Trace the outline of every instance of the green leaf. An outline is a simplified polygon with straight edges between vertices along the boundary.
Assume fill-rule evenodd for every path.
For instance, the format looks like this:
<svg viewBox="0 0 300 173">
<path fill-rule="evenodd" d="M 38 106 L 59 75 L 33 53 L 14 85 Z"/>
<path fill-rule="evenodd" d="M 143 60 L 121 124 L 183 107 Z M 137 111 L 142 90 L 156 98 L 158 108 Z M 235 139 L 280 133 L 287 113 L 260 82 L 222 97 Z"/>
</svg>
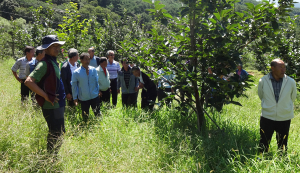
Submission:
<svg viewBox="0 0 300 173">
<path fill-rule="evenodd" d="M 152 0 L 144 0 L 142 1 L 150 4 L 152 4 Z"/>
<path fill-rule="evenodd" d="M 220 21 L 220 14 L 218 13 L 214 13 L 214 14 L 219 21 Z"/>
<path fill-rule="evenodd" d="M 232 11 L 232 9 L 228 9 L 226 10 L 222 10 L 221 12 L 221 16 L 222 18 L 226 16 L 228 12 Z"/>
<path fill-rule="evenodd" d="M 174 18 L 168 13 L 163 13 L 164 16 L 168 18 L 172 18 L 170 19 Z"/>
<path fill-rule="evenodd" d="M 154 4 L 156 6 L 161 2 L 159 1 L 155 1 Z"/>
<path fill-rule="evenodd" d="M 227 29 L 230 30 L 238 26 L 240 24 L 235 23 L 233 24 L 228 26 Z"/>
<path fill-rule="evenodd" d="M 254 10 L 255 7 L 254 4 L 250 3 L 245 3 L 250 10 Z"/>
<path fill-rule="evenodd" d="M 163 4 L 157 4 L 159 5 L 155 5 L 155 10 L 159 10 L 165 7 L 165 5 Z"/>
<path fill-rule="evenodd" d="M 209 19 L 209 20 L 214 23 L 216 23 L 216 20 L 212 18 Z"/>
<path fill-rule="evenodd" d="M 147 11 L 155 13 L 157 11 L 154 9 L 146 9 Z"/>
<path fill-rule="evenodd" d="M 263 4 L 259 4 L 255 6 L 255 10 L 258 11 L 256 10 L 262 9 Z"/>
<path fill-rule="evenodd" d="M 230 101 L 230 103 L 240 106 L 243 106 L 238 102 L 234 101 Z"/>
<path fill-rule="evenodd" d="M 244 16 L 244 13 L 238 12 L 234 12 L 241 18 L 245 17 Z"/>
</svg>

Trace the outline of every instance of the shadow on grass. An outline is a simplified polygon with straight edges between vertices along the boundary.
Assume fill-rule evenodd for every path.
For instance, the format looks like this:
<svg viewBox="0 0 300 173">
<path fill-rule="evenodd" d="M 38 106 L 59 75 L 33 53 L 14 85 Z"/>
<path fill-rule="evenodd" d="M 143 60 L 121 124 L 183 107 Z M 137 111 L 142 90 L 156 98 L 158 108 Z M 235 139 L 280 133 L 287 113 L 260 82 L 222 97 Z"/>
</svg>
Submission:
<svg viewBox="0 0 300 173">
<path fill-rule="evenodd" d="M 257 151 L 258 138 L 257 133 L 249 129 L 248 125 L 239 125 L 228 122 L 218 122 L 222 130 L 218 130 L 206 116 L 207 129 L 200 135 L 197 128 L 197 118 L 195 114 L 188 116 L 184 116 L 174 109 L 164 108 L 160 110 L 156 110 L 152 112 L 148 112 L 148 118 L 155 122 L 156 132 L 160 139 L 162 141 L 167 145 L 170 151 L 164 154 L 163 158 L 159 158 L 164 165 L 160 166 L 172 170 L 172 165 L 175 166 L 186 165 L 179 169 L 183 171 L 208 172 L 212 170 L 219 172 L 227 172 L 232 170 L 228 160 L 235 160 L 244 163 L 247 159 L 252 158 L 254 159 Z M 133 115 L 136 120 L 140 116 L 138 111 Z M 139 118 L 138 121 L 147 121 L 147 119 Z"/>
</svg>

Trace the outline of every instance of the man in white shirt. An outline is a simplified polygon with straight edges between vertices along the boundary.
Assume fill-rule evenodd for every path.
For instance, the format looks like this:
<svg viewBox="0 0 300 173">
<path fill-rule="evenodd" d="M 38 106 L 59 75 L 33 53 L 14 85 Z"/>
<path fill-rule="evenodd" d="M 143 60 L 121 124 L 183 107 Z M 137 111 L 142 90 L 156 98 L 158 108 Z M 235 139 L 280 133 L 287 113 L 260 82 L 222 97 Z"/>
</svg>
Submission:
<svg viewBox="0 0 300 173">
<path fill-rule="evenodd" d="M 31 61 L 35 61 L 35 58 L 33 58 L 35 52 L 35 48 L 30 46 L 26 46 L 24 52 L 25 56 L 17 60 L 11 69 L 13 74 L 17 81 L 18 80 L 21 84 L 21 101 L 23 102 L 29 96 L 30 90 L 24 83 L 26 79 L 26 67 L 27 63 Z M 19 70 L 19 75 L 17 75 L 17 71 Z"/>
<path fill-rule="evenodd" d="M 74 105 L 72 94 L 72 90 L 71 81 L 73 72 L 79 67 L 78 61 L 79 55 L 77 50 L 73 48 L 71 48 L 70 50 L 69 48 L 68 55 L 69 59 L 62 65 L 61 72 L 61 77 L 63 82 L 67 100 L 68 106 L 73 107 Z"/>
<path fill-rule="evenodd" d="M 117 81 L 118 73 L 121 69 L 119 64 L 118 62 L 114 60 L 114 51 L 110 50 L 108 51 L 107 51 L 106 55 L 108 58 L 107 70 L 108 70 L 110 77 L 110 86 L 112 98 L 112 102 L 115 107 L 117 103 L 117 94 L 118 96 L 117 87 Z"/>
<path fill-rule="evenodd" d="M 285 64 L 282 60 L 278 59 L 274 59 L 271 63 L 271 72 L 263 77 L 259 80 L 258 91 L 259 98 L 261 99 L 261 105 L 262 109 L 260 121 L 260 152 L 268 152 L 271 139 L 275 130 L 276 132 L 276 137 L 277 141 L 278 149 L 283 150 L 287 150 L 287 146 L 289 131 L 291 120 L 294 116 L 294 109 L 293 102 L 295 101 L 297 94 L 297 89 L 295 81 L 290 77 L 285 74 L 286 70 Z"/>
</svg>

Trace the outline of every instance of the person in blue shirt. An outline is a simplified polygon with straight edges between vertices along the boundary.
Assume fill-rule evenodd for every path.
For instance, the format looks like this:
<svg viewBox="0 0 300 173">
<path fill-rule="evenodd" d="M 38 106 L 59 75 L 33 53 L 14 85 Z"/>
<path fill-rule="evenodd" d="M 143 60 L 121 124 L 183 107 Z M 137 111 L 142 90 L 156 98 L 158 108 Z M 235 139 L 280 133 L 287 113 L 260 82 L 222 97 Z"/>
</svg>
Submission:
<svg viewBox="0 0 300 173">
<path fill-rule="evenodd" d="M 80 100 L 82 113 L 83 120 L 86 122 L 88 118 L 89 114 L 89 109 L 91 106 L 95 116 L 101 116 L 100 109 L 99 87 L 98 80 L 98 76 L 97 72 L 95 68 L 91 66 L 89 66 L 90 62 L 90 55 L 87 53 L 83 53 L 80 55 L 80 59 L 82 66 L 76 69 L 73 74 L 72 77 L 72 93 L 75 105 L 76 107 L 78 104 L 78 100 Z"/>
<path fill-rule="evenodd" d="M 41 61 L 41 59 L 45 57 L 45 52 L 42 48 L 41 46 L 38 46 L 36 49 L 35 55 L 36 53 L 36 58 L 31 60 L 31 61 L 26 64 L 26 66 L 25 73 L 27 77 L 28 77 L 30 73 L 34 70 L 39 61 Z"/>
<path fill-rule="evenodd" d="M 239 69 L 236 70 L 236 74 L 238 74 L 240 78 L 239 77 L 240 81 L 244 81 L 248 76 L 248 73 L 243 69 L 242 68 L 242 64 L 240 64 L 236 67 Z"/>
<path fill-rule="evenodd" d="M 34 70 L 40 60 L 41 61 L 45 56 L 45 52 L 42 48 L 41 46 L 38 46 L 36 49 L 35 55 L 36 53 L 36 58 L 32 58 L 32 60 L 28 62 L 27 62 L 25 71 L 26 77 L 28 77 L 30 73 Z M 33 92 L 31 92 L 31 99 L 34 104 L 36 104 L 35 95 L 35 93 Z"/>
</svg>

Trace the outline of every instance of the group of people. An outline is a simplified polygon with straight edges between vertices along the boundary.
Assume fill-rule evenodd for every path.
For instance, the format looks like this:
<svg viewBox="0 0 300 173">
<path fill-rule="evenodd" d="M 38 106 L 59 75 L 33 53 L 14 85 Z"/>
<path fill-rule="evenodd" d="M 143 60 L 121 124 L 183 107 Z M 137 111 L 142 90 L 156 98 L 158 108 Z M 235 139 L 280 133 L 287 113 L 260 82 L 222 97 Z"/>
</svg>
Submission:
<svg viewBox="0 0 300 173">
<path fill-rule="evenodd" d="M 103 102 L 110 104 L 110 96 L 114 107 L 117 103 L 117 96 L 122 91 L 122 105 L 137 107 L 137 98 L 139 89 L 142 89 L 141 98 L 141 108 L 149 109 L 153 109 L 154 103 L 158 95 L 160 101 L 167 96 L 165 92 L 173 92 L 170 83 L 165 81 L 175 77 L 171 75 L 165 76 L 159 82 L 158 86 L 143 72 L 136 66 L 131 66 L 126 58 L 121 61 L 122 67 L 114 59 L 114 51 L 108 50 L 105 57 L 96 57 L 94 48 L 89 48 L 87 52 L 79 55 L 78 51 L 73 48 L 69 49 L 68 54 L 68 60 L 63 63 L 60 70 L 57 58 L 61 50 L 60 47 L 66 42 L 58 40 L 57 36 L 53 35 L 48 35 L 42 38 L 42 45 L 36 48 L 30 46 L 26 46 L 24 52 L 25 56 L 17 60 L 12 68 L 12 72 L 15 77 L 21 84 L 21 101 L 23 102 L 30 94 L 30 92 L 35 93 L 36 102 L 41 106 L 42 112 L 49 129 L 47 140 L 47 150 L 52 153 L 57 152 L 61 144 L 59 139 L 65 131 L 64 120 L 64 115 L 66 103 L 65 98 L 69 107 L 73 107 L 80 104 L 84 121 L 88 119 L 90 106 L 97 117 L 101 115 L 100 109 Z M 293 114 L 293 102 L 295 101 L 297 93 L 296 83 L 293 79 L 285 75 L 285 64 L 281 59 L 276 59 L 271 62 L 271 72 L 260 79 L 258 87 L 258 94 L 261 101 L 262 111 L 260 123 L 260 144 L 261 152 L 265 152 L 269 150 L 269 146 L 273 131 L 277 132 L 277 140 L 278 148 L 286 150 L 290 124 Z M 241 80 L 248 74 L 240 65 L 236 73 L 240 76 Z M 212 70 L 209 68 L 207 73 L 212 74 Z M 164 73 L 162 70 L 158 72 L 162 76 Z M 80 66 L 78 60 L 80 60 Z"/>
<path fill-rule="evenodd" d="M 90 106 L 95 116 L 101 116 L 100 108 L 103 102 L 110 104 L 110 99 L 112 96 L 112 105 L 116 107 L 118 94 L 122 91 L 122 102 L 123 106 L 128 106 L 137 107 L 138 90 L 142 88 L 141 108 L 148 109 L 153 109 L 157 94 L 157 87 L 153 81 L 143 72 L 138 67 L 130 65 L 126 58 L 121 61 L 122 69 L 118 62 L 114 60 L 114 51 L 110 50 L 106 52 L 106 57 L 99 57 L 95 56 L 95 48 L 89 48 L 87 52 L 79 55 L 78 51 L 73 48 L 69 49 L 68 54 L 68 60 L 62 63 L 61 70 L 57 61 L 57 57 L 61 51 L 60 47 L 66 42 L 58 40 L 57 36 L 53 35 L 48 35 L 42 38 L 42 45 L 35 48 L 30 46 L 26 46 L 24 52 L 25 56 L 17 60 L 12 68 L 12 72 L 15 77 L 21 84 L 21 101 L 23 102 L 31 95 L 32 100 L 35 100 L 41 108 L 49 129 L 47 140 L 47 148 L 49 152 L 56 152 L 60 145 L 59 140 L 60 136 L 65 132 L 64 119 L 65 105 L 72 107 L 79 105 L 81 106 L 83 120 L 87 122 Z M 19 74 L 16 73 L 19 69 Z"/>
</svg>

